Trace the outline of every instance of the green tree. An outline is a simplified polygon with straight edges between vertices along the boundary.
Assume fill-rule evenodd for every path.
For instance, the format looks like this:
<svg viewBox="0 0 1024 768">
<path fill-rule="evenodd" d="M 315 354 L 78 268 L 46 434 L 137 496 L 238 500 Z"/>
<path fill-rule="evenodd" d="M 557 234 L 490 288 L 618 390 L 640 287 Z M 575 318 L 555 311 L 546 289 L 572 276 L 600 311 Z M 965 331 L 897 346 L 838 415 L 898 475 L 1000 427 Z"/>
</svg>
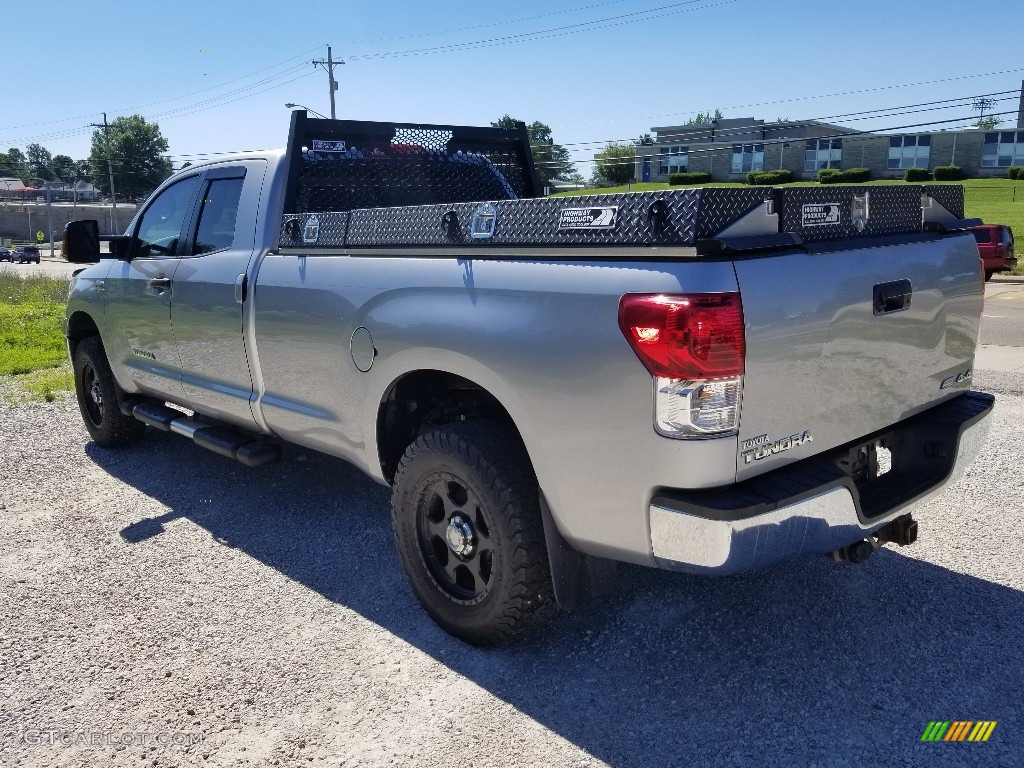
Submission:
<svg viewBox="0 0 1024 768">
<path fill-rule="evenodd" d="M 53 172 L 50 166 L 52 159 L 51 153 L 47 149 L 36 143 L 27 144 L 26 151 L 26 157 L 28 164 L 29 171 L 32 177 L 48 181 L 53 180 L 54 176 Z"/>
<path fill-rule="evenodd" d="M 6 154 L 5 175 L 10 175 L 18 178 L 24 183 L 25 180 L 31 178 L 31 172 L 26 158 L 23 152 L 19 148 L 11 147 Z"/>
<path fill-rule="evenodd" d="M 719 109 L 715 109 L 714 113 L 708 112 L 707 113 L 701 112 L 694 117 L 687 121 L 686 125 L 702 125 L 709 124 L 723 119 L 723 115 Z"/>
<path fill-rule="evenodd" d="M 74 183 L 76 180 L 76 166 L 75 162 L 70 156 L 60 154 L 53 157 L 50 164 L 50 168 L 55 179 L 65 183 Z"/>
<path fill-rule="evenodd" d="M 992 117 L 985 117 L 979 119 L 976 124 L 977 128 L 985 130 L 992 129 L 1003 122 L 1002 118 Z"/>
<path fill-rule="evenodd" d="M 563 179 L 576 170 L 570 159 L 569 151 L 563 146 L 554 142 L 551 127 L 537 120 L 526 126 L 535 168 L 541 187 L 548 186 L 552 179 Z M 505 128 L 516 128 L 520 121 L 507 114 L 491 124 L 492 127 Z"/>
<path fill-rule="evenodd" d="M 633 143 L 637 146 L 650 146 L 654 144 L 654 139 L 650 133 L 644 133 L 639 136 Z"/>
<path fill-rule="evenodd" d="M 157 123 L 148 123 L 140 114 L 127 117 L 120 117 L 110 123 L 109 137 L 117 195 L 130 200 L 147 195 L 171 173 L 171 161 L 163 155 L 168 151 L 168 142 L 162 135 Z M 92 183 L 103 192 L 110 193 L 105 136 L 102 128 L 93 132 L 89 161 Z"/>
<path fill-rule="evenodd" d="M 92 178 L 90 164 L 88 160 L 79 160 L 75 162 L 75 177 L 76 181 L 84 181 L 91 184 Z"/>
<path fill-rule="evenodd" d="M 597 177 L 616 185 L 627 184 L 634 176 L 634 148 L 633 144 L 609 143 L 603 150 L 595 155 L 595 167 L 594 172 Z"/>
</svg>

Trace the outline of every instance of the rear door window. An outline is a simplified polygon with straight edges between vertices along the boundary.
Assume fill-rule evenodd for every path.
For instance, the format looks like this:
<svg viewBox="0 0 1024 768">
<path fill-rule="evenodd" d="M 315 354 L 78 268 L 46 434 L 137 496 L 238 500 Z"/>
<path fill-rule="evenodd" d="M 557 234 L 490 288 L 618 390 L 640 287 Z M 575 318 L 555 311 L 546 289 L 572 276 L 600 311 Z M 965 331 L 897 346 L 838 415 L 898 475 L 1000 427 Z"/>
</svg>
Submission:
<svg viewBox="0 0 1024 768">
<path fill-rule="evenodd" d="M 209 182 L 202 200 L 195 240 L 192 246 L 192 255 L 199 255 L 229 249 L 233 243 L 242 187 L 244 178 L 231 178 L 229 179 L 215 179 Z"/>
<path fill-rule="evenodd" d="M 976 230 L 972 230 L 972 231 L 978 243 L 991 243 L 991 232 L 987 229 Z"/>
</svg>

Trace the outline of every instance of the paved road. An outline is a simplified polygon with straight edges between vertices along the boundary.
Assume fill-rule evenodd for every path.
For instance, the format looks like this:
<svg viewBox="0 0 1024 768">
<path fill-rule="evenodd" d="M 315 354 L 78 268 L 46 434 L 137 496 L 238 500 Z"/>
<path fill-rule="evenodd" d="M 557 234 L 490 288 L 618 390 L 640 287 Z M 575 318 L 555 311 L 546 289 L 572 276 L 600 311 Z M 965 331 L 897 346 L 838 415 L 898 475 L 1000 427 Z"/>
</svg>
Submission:
<svg viewBox="0 0 1024 768">
<path fill-rule="evenodd" d="M 976 385 L 1002 393 L 988 453 L 959 484 L 921 513 L 921 541 L 907 549 L 886 549 L 856 568 L 812 557 L 749 575 L 714 580 L 624 566 L 612 594 L 578 614 L 560 616 L 548 633 L 509 649 L 481 652 L 439 631 L 420 610 L 406 586 L 391 544 L 387 492 L 336 460 L 291 449 L 280 464 L 255 471 L 195 448 L 176 436 L 156 432 L 131 451 L 103 451 L 88 442 L 71 400 L 0 410 L 0 765 L 63 765 L 583 766 L 1019 766 L 1024 764 L 1024 557 L 1024 487 L 1019 478 L 1024 446 L 1024 373 L 977 368 Z M 918 737 L 933 719 L 993 719 L 999 724 L 986 744 L 921 744 Z M 992 348 L 1024 347 L 1024 329 L 999 328 L 985 318 L 982 338 L 1003 341 Z M 1017 301 L 1001 287 L 990 290 L 986 314 Z"/>
<path fill-rule="evenodd" d="M 13 271 L 23 275 L 42 273 L 49 276 L 65 276 L 70 277 L 74 271 L 86 265 L 68 263 L 59 259 L 48 259 L 48 248 L 42 257 L 39 265 L 13 263 L 6 261 L 0 262 L 0 272 Z"/>
<path fill-rule="evenodd" d="M 991 282 L 987 284 L 985 311 L 983 315 L 983 329 L 982 344 L 987 345 L 1022 346 L 1021 340 L 1024 335 L 1024 278 L 1017 282 Z"/>
<path fill-rule="evenodd" d="M 2 488 L 0 497 L 0 762 L 26 766 L 86 765 L 609 766 L 1020 766 L 1024 754 L 1023 541 L 1024 486 L 1019 481 L 1024 397 L 1003 396 L 988 456 L 959 485 L 919 515 L 922 539 L 912 548 L 883 550 L 863 566 L 844 566 L 815 556 L 746 576 L 710 579 L 624 566 L 613 593 L 578 615 L 561 615 L 547 633 L 507 650 L 483 651 L 466 646 L 437 629 L 418 607 L 403 579 L 391 542 L 387 492 L 335 460 L 289 450 L 284 462 L 257 472 L 195 448 L 176 436 L 156 432 L 130 452 L 101 451 L 87 441 L 71 401 L 0 410 Z M 922 744 L 917 741 L 929 720 L 994 719 L 1000 722 L 988 744 Z M 70 734 L 146 733 L 152 742 L 127 746 L 33 743 L 46 729 Z M 151 744 L 163 733 L 202 735 L 191 749 Z"/>
</svg>

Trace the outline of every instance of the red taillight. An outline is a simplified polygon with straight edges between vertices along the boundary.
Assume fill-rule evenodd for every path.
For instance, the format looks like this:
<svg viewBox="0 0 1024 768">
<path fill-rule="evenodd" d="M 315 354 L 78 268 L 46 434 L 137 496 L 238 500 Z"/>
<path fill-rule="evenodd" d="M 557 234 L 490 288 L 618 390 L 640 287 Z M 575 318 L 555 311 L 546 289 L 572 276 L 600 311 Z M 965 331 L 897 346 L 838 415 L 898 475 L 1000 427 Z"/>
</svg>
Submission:
<svg viewBox="0 0 1024 768">
<path fill-rule="evenodd" d="M 631 347 L 653 375 L 681 379 L 708 379 L 741 376 L 744 370 L 745 340 L 742 306 L 739 293 L 726 293 L 675 295 L 651 294 L 626 294 L 620 299 L 619 316 L 620 327 Z"/>
</svg>

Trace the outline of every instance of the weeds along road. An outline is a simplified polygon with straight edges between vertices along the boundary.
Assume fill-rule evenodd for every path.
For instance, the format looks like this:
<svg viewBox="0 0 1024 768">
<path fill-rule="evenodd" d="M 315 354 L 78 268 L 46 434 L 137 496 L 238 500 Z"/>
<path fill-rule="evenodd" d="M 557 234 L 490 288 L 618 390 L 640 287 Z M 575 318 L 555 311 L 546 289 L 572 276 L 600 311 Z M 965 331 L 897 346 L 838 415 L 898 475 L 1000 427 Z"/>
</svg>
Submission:
<svg viewBox="0 0 1024 768">
<path fill-rule="evenodd" d="M 547 632 L 507 649 L 484 651 L 468 647 L 439 630 L 419 609 L 400 571 L 391 540 L 387 492 L 336 460 L 290 449 L 279 464 L 256 471 L 201 450 L 172 434 L 154 432 L 131 451 L 104 451 L 89 443 L 72 400 L 0 408 L 0 763 L 23 766 L 252 765 L 574 766 L 749 765 L 1020 765 L 1024 747 L 1024 653 L 1020 644 L 1024 618 L 1024 485 L 1020 478 L 1024 391 L 1010 372 L 1000 380 L 1017 388 L 1001 395 L 988 453 L 960 483 L 919 515 L 921 540 L 905 550 L 886 548 L 862 566 L 844 566 L 814 556 L 751 575 L 710 579 L 624 566 L 613 591 L 578 614 L 561 614 Z M 985 744 L 920 743 L 922 731 L 934 719 L 999 721 Z"/>
<path fill-rule="evenodd" d="M 6 261 L 0 262 L 0 273 L 7 272 L 13 272 L 24 276 L 30 274 L 43 274 L 50 277 L 65 277 L 70 278 L 73 272 L 88 265 L 78 264 L 73 264 L 57 259 L 50 259 L 44 254 L 39 265 L 14 263 Z"/>
</svg>

